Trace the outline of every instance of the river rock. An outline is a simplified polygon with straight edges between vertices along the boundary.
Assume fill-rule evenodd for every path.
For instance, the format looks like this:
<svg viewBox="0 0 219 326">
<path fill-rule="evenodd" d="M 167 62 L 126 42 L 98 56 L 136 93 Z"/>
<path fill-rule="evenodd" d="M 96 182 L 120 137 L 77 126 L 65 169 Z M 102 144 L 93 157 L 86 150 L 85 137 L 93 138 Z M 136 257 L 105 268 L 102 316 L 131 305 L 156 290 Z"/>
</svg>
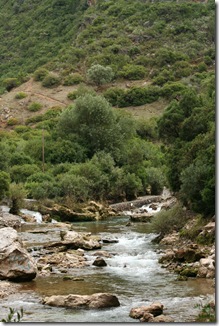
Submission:
<svg viewBox="0 0 219 326">
<path fill-rule="evenodd" d="M 147 312 L 142 315 L 144 316 L 140 318 L 140 322 L 152 322 L 156 323 L 161 322 L 174 322 L 174 319 L 170 316 L 164 315 L 162 314 L 158 316 L 154 317 L 153 314 L 149 313 L 148 314 Z"/>
<path fill-rule="evenodd" d="M 175 252 L 175 256 L 174 260 L 180 262 L 194 262 L 199 261 L 202 257 L 203 259 L 204 255 L 201 251 L 193 249 L 194 248 L 189 247 L 185 247 L 180 249 L 179 249 Z"/>
<path fill-rule="evenodd" d="M 180 238 L 179 233 L 180 232 L 172 231 L 174 232 L 163 237 L 161 241 L 160 240 L 160 244 L 168 245 L 172 245 L 176 243 L 179 239 Z"/>
<path fill-rule="evenodd" d="M 163 313 L 163 305 L 159 302 L 155 302 L 148 306 L 144 306 L 137 308 L 132 308 L 129 315 L 131 318 L 138 319 L 142 318 L 145 313 L 148 313 L 153 315 L 154 317 L 159 315 Z"/>
<path fill-rule="evenodd" d="M 93 236 L 89 233 L 79 233 L 75 231 L 64 231 L 64 233 L 62 233 L 62 237 L 63 241 L 62 240 L 63 245 L 71 245 L 72 248 L 77 249 L 79 248 L 87 250 L 99 249 L 101 248 L 100 239 L 101 241 L 100 237 L 94 236 Z"/>
<path fill-rule="evenodd" d="M 66 272 L 68 268 L 80 268 L 88 265 L 86 258 L 80 254 L 75 251 L 75 252 L 71 251 L 71 252 L 66 251 L 68 252 L 61 252 L 49 254 L 45 254 L 45 256 L 39 258 L 37 263 L 38 265 L 38 269 L 40 270 L 40 274 L 44 274 L 52 271 L 54 267 L 60 270 L 62 269 L 66 269 Z M 50 269 L 52 266 L 52 270 Z"/>
<path fill-rule="evenodd" d="M 33 279 L 36 277 L 37 271 L 36 265 L 33 259 L 24 247 L 18 236 L 17 231 L 10 227 L 0 229 L 0 279 L 12 280 L 17 282 L 24 281 L 28 281 Z"/>
<path fill-rule="evenodd" d="M 4 212 L 0 212 L 0 228 L 9 227 L 11 227 L 15 229 L 19 229 L 21 226 L 21 218 L 19 216 Z"/>
<path fill-rule="evenodd" d="M 6 281 L 0 281 L 0 299 L 4 298 L 10 295 L 11 294 L 18 292 L 19 292 L 21 285 L 19 284 Z"/>
<path fill-rule="evenodd" d="M 130 216 L 130 220 L 133 222 L 143 222 L 143 223 L 145 222 L 146 223 L 150 221 L 150 220 L 154 215 L 155 213 L 156 215 L 156 212 L 152 213 L 143 212 L 145 213 L 132 213 Z"/>
<path fill-rule="evenodd" d="M 106 251 L 98 251 L 96 252 L 92 255 L 96 256 L 110 258 L 112 257 L 112 254 Z"/>
<path fill-rule="evenodd" d="M 103 258 L 101 257 L 97 257 L 93 263 L 92 265 L 99 267 L 103 267 L 107 266 L 107 264 Z"/>
<path fill-rule="evenodd" d="M 76 295 L 72 294 L 66 295 L 56 295 L 49 297 L 45 297 L 43 300 L 43 304 L 46 304 L 51 306 L 55 306 L 73 308 L 81 308 L 98 309 L 116 307 L 120 306 L 119 300 L 118 299 L 115 295 L 108 293 L 95 293 L 97 294 L 87 295 Z"/>
<path fill-rule="evenodd" d="M 75 222 L 80 221 L 93 221 L 103 219 L 110 216 L 115 216 L 116 214 L 115 210 L 111 207 L 100 204 L 93 201 L 90 201 L 86 207 L 81 208 L 77 211 L 73 211 L 73 210 L 65 206 L 63 206 L 56 204 L 52 207 L 44 207 L 43 209 L 43 213 L 45 214 L 49 214 L 52 218 L 56 216 L 57 216 L 63 221 Z"/>
</svg>

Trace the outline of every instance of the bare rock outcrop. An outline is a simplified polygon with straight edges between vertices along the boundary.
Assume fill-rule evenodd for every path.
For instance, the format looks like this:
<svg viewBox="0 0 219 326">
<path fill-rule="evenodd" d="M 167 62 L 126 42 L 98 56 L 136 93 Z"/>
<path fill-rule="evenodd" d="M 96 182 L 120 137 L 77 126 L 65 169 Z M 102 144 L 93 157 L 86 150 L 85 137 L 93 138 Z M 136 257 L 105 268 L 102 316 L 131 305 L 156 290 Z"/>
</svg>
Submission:
<svg viewBox="0 0 219 326">
<path fill-rule="evenodd" d="M 54 295 L 50 297 L 45 297 L 43 300 L 43 304 L 46 304 L 51 306 L 55 306 L 71 308 L 81 308 L 98 309 L 116 307 L 120 306 L 119 300 L 118 299 L 115 295 L 108 293 L 95 293 L 97 294 L 87 295 L 76 295 L 72 294 L 66 295 Z"/>
<path fill-rule="evenodd" d="M 11 280 L 19 282 L 24 281 L 28 281 L 33 279 L 36 277 L 37 271 L 36 265 L 33 259 L 24 247 L 18 236 L 18 234 L 16 230 L 10 227 L 0 229 L 0 280 Z"/>
</svg>

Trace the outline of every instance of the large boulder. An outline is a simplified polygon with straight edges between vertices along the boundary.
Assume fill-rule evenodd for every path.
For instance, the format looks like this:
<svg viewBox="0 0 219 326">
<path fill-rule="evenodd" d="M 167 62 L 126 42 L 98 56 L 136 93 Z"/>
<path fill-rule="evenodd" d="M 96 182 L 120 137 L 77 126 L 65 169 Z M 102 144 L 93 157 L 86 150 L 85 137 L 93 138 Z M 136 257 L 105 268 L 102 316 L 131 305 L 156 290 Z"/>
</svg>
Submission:
<svg viewBox="0 0 219 326">
<path fill-rule="evenodd" d="M 33 259 L 29 254 L 25 248 L 24 248 L 22 243 L 19 239 L 18 234 L 16 230 L 10 227 L 0 229 L 0 280 L 10 280 L 19 282 L 22 281 L 28 281 L 33 279 L 36 277 L 37 271 L 36 265 Z"/>
<path fill-rule="evenodd" d="M 55 295 L 50 297 L 46 297 L 43 299 L 43 303 L 51 306 L 55 306 L 73 308 L 81 308 L 98 309 L 116 307 L 120 306 L 119 300 L 118 299 L 115 295 L 108 293 L 95 293 L 97 294 L 89 295 L 76 295 L 72 294 L 66 295 Z"/>
</svg>

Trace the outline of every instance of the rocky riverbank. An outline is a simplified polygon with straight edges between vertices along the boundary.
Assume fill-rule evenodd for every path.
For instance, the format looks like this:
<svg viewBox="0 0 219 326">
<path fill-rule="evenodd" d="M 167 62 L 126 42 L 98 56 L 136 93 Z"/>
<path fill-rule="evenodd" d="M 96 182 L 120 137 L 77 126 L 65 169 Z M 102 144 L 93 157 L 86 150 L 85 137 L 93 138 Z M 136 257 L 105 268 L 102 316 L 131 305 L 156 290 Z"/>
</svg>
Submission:
<svg viewBox="0 0 219 326">
<path fill-rule="evenodd" d="M 0 297 L 4 298 L 16 292 L 17 287 L 21 286 L 18 282 L 39 277 L 48 277 L 51 275 L 63 275 L 63 281 L 69 278 L 75 282 L 84 278 L 70 277 L 71 269 L 78 268 L 82 268 L 93 265 L 96 269 L 106 265 L 104 261 L 105 257 L 112 257 L 113 253 L 106 252 L 102 249 L 103 243 L 119 242 L 119 239 L 106 239 L 97 235 L 93 235 L 89 232 L 78 232 L 72 227 L 72 223 L 58 223 L 44 222 L 42 223 L 24 222 L 23 217 L 15 216 L 7 213 L 3 213 L 0 219 L 1 225 L 0 232 L 4 232 L 0 238 L 9 239 L 10 245 L 4 241 L 1 241 L 1 249 L 0 264 L 5 267 L 0 269 L 4 271 L 0 276 Z M 212 281 L 212 287 L 214 286 L 215 270 L 215 247 L 213 244 L 209 245 L 201 245 L 182 236 L 182 232 L 175 231 L 170 234 L 166 235 L 160 239 L 159 250 L 162 255 L 159 260 L 162 267 L 179 275 L 178 280 L 185 280 L 191 278 L 207 278 Z M 164 199 L 156 197 L 154 202 L 152 198 L 146 198 L 139 199 L 143 205 L 151 206 L 154 215 L 158 209 L 168 209 L 175 201 L 173 197 Z M 200 237 L 209 238 L 215 233 L 215 221 L 213 219 L 200 229 Z M 127 203 L 131 208 L 130 224 L 132 224 L 131 216 L 141 213 L 143 217 L 145 212 L 140 210 L 139 202 L 135 203 Z M 18 240 L 18 235 L 15 229 L 19 231 L 27 227 L 31 225 L 28 238 L 23 237 L 23 241 Z M 97 250 L 93 254 L 98 262 L 94 262 L 87 261 L 86 252 Z M 45 243 L 38 243 L 34 244 L 33 239 L 37 239 L 38 236 L 44 236 Z M 157 316 L 144 314 L 144 321 L 149 321 Z M 113 207 L 109 208 L 115 215 L 124 213 Z M 184 230 L 190 229 L 193 222 L 192 218 L 184 227 Z M 168 321 L 161 312 L 160 320 Z M 77 302 L 84 302 L 84 296 Z M 120 209 L 128 206 L 119 205 Z M 12 250 L 9 249 L 13 242 Z M 101 258 L 101 264 L 98 263 Z"/>
</svg>

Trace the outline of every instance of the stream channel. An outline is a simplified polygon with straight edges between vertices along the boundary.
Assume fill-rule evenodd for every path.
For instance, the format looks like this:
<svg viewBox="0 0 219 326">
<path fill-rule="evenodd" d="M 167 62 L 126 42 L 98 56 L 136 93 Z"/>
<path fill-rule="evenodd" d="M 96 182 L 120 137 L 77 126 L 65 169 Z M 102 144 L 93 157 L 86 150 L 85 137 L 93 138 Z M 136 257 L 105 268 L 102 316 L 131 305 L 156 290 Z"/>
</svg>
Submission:
<svg viewBox="0 0 219 326">
<path fill-rule="evenodd" d="M 186 281 L 178 281 L 176 275 L 161 267 L 158 262 L 161 252 L 159 245 L 150 242 L 157 235 L 149 233 L 147 223 L 133 223 L 129 226 L 126 225 L 130 218 L 126 216 L 101 221 L 73 223 L 73 230 L 80 232 L 88 232 L 99 235 L 103 238 L 117 239 L 118 243 L 103 243 L 102 249 L 112 254 L 112 258 L 103 258 L 107 262 L 107 267 L 96 267 L 92 265 L 95 258 L 94 253 L 98 250 L 85 252 L 89 265 L 85 267 L 72 269 L 70 274 L 53 274 L 49 276 L 38 276 L 31 282 L 22 283 L 22 290 L 1 301 L 0 305 L 1 315 L 6 317 L 10 307 L 17 309 L 24 307 L 24 316 L 21 322 L 67 322 L 76 323 L 80 322 L 93 323 L 134 323 L 139 321 L 129 317 L 130 310 L 134 307 L 147 306 L 156 301 L 161 302 L 164 306 L 164 314 L 172 316 L 176 322 L 193 322 L 200 309 L 194 306 L 207 303 L 214 292 L 211 279 L 190 279 Z M 120 302 L 120 307 L 101 310 L 70 309 L 41 305 L 41 298 L 45 296 L 75 294 L 92 294 L 99 292 L 108 292 L 116 295 Z M 52 223 L 24 223 L 19 234 L 27 246 L 32 247 L 55 241 L 60 238 L 60 229 Z M 63 280 L 64 275 L 69 275 L 83 279 L 81 281 Z M 32 233 L 31 230 L 38 230 L 39 233 Z M 50 230 L 44 234 L 43 230 Z"/>
</svg>

